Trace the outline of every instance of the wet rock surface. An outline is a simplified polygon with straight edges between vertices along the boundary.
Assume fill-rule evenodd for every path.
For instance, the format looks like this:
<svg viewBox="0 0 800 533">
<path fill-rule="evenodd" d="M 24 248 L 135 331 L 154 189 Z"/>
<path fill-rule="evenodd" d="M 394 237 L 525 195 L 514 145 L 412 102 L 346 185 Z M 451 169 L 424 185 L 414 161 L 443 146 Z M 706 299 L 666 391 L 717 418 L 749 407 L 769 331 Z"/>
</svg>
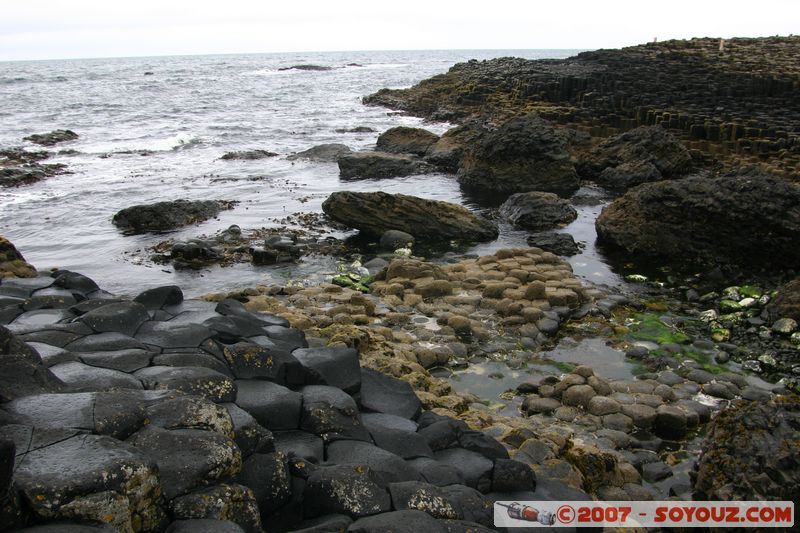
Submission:
<svg viewBox="0 0 800 533">
<path fill-rule="evenodd" d="M 233 203 L 224 201 L 198 201 L 176 200 L 145 205 L 138 205 L 123 209 L 114 215 L 112 222 L 121 230 L 132 233 L 140 233 L 165 231 L 202 221 L 215 216 L 222 210 L 233 208 Z"/>
<path fill-rule="evenodd" d="M 383 152 L 356 152 L 354 153 L 341 155 L 337 160 L 340 171 L 340 178 L 344 180 L 359 179 L 381 179 L 399 177 L 426 173 L 432 170 L 430 166 L 420 159 L 412 155 Z"/>
<path fill-rule="evenodd" d="M 478 241 L 491 240 L 497 236 L 497 229 L 492 223 L 475 215 L 463 206 L 440 201 L 424 199 L 412 196 L 379 192 L 365 193 L 342 191 L 332 193 L 323 204 L 323 211 L 331 218 L 348 226 L 379 237 L 388 230 L 400 230 L 408 233 L 419 239 L 435 240 L 458 239 L 469 241 Z"/>
<path fill-rule="evenodd" d="M 577 218 L 577 212 L 568 202 L 551 193 L 535 192 L 513 194 L 500 206 L 500 215 L 517 228 L 538 231 L 550 229 L 568 224 Z"/>
<path fill-rule="evenodd" d="M 632 254 L 673 262 L 677 260 L 708 264 L 725 261 L 745 271 L 753 271 L 768 264 L 772 268 L 797 264 L 800 258 L 792 244 L 800 238 L 800 190 L 780 179 L 764 176 L 732 176 L 715 178 L 696 177 L 647 184 L 632 190 L 604 209 L 596 223 L 599 238 Z M 758 228 L 757 232 L 744 231 L 745 228 Z"/>
</svg>

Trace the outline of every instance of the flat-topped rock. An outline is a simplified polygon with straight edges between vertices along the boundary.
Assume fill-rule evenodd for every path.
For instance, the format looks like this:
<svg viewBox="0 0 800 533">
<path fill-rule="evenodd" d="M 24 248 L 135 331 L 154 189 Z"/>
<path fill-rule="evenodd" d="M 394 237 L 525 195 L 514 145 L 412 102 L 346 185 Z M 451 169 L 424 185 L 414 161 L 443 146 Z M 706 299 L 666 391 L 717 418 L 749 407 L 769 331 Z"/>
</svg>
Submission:
<svg viewBox="0 0 800 533">
<path fill-rule="evenodd" d="M 152 366 L 137 371 L 133 375 L 140 380 L 147 390 L 176 390 L 205 397 L 216 403 L 233 402 L 237 395 L 237 386 L 231 378 L 213 370 L 202 367 L 182 367 Z"/>
<path fill-rule="evenodd" d="M 200 201 L 176 200 L 147 204 L 137 205 L 123 209 L 116 213 L 112 220 L 113 224 L 124 231 L 136 234 L 141 233 L 166 231 L 190 224 L 197 223 L 216 216 L 220 211 L 233 208 L 234 202 L 204 200 Z"/>
<path fill-rule="evenodd" d="M 382 192 L 365 193 L 344 191 L 339 191 L 331 194 L 322 205 L 323 210 L 328 216 L 341 223 L 377 237 L 392 229 L 404 231 L 421 240 L 434 240 L 455 239 L 480 241 L 491 240 L 497 237 L 497 228 L 489 221 L 479 218 L 467 209 L 460 205 L 399 194 L 390 194 Z"/>
</svg>

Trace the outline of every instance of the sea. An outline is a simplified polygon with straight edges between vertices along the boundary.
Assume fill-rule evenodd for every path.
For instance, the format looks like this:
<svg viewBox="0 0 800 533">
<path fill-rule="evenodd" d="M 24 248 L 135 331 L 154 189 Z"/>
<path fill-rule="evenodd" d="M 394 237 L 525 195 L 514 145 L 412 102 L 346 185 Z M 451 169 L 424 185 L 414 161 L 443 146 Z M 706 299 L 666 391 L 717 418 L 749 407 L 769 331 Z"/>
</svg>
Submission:
<svg viewBox="0 0 800 533">
<path fill-rule="evenodd" d="M 431 174 L 392 179 L 339 182 L 337 164 L 287 160 L 287 156 L 323 143 L 342 143 L 354 150 L 372 150 L 379 133 L 397 125 L 423 127 L 441 135 L 453 124 L 431 122 L 362 104 L 362 97 L 383 88 L 404 88 L 448 69 L 457 62 L 513 56 L 535 59 L 569 57 L 579 50 L 453 50 L 223 55 L 1 62 L 0 72 L 0 148 L 42 149 L 23 140 L 24 136 L 67 128 L 79 134 L 79 139 L 49 148 L 55 155 L 44 163 L 65 163 L 69 172 L 31 185 L 0 189 L 0 231 L 39 269 L 59 268 L 82 272 L 111 292 L 126 296 L 158 285 L 177 284 L 190 296 L 295 280 L 311 284 L 337 271 L 336 257 L 306 257 L 295 263 L 270 267 L 256 266 L 246 263 L 184 271 L 150 261 L 148 248 L 167 238 L 178 240 L 211 235 L 236 223 L 244 230 L 278 227 L 288 214 L 321 212 L 321 204 L 333 190 L 386 191 L 460 203 L 480 213 L 489 209 L 478 199 L 465 197 L 453 175 Z M 124 235 L 110 221 L 117 211 L 130 206 L 180 198 L 238 200 L 237 206 L 213 219 L 165 234 Z M 588 242 L 583 254 L 570 259 L 577 274 L 591 281 L 613 283 L 616 275 L 598 258 L 593 246 L 593 219 L 599 207 L 583 207 L 573 229 Z M 504 246 L 524 246 L 526 234 L 501 223 L 499 240 L 474 247 L 472 253 L 487 253 Z M 219 159 L 226 152 L 256 149 L 278 153 L 278 157 L 249 161 Z M 286 69 L 300 64 L 332 67 L 328 70 Z M 372 133 L 336 132 L 360 127 L 372 128 Z"/>
</svg>

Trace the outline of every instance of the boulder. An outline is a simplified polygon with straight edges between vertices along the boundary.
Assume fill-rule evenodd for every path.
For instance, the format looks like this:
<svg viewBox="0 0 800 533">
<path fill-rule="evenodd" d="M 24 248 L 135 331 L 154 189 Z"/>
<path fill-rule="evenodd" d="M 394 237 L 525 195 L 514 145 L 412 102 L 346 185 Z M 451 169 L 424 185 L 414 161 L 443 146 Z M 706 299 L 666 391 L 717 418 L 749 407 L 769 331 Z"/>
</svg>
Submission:
<svg viewBox="0 0 800 533">
<path fill-rule="evenodd" d="M 150 318 L 146 307 L 137 302 L 119 302 L 110 304 L 91 310 L 83 315 L 80 320 L 98 333 L 107 332 L 118 332 L 129 336 L 133 336 L 141 325 Z"/>
<path fill-rule="evenodd" d="M 696 177 L 645 184 L 629 191 L 604 209 L 596 222 L 598 236 L 602 243 L 616 247 L 638 258 L 655 259 L 679 265 L 696 264 L 731 265 L 741 270 L 750 271 L 760 267 L 791 268 L 800 263 L 800 249 L 794 243 L 800 242 L 800 188 L 774 177 L 730 176 L 716 178 Z"/>
<path fill-rule="evenodd" d="M 316 435 L 303 431 L 291 430 L 289 431 L 278 431 L 274 433 L 276 449 L 287 455 L 292 455 L 315 464 L 321 463 L 324 458 L 324 442 L 322 438 Z"/>
<path fill-rule="evenodd" d="M 740 401 L 717 415 L 708 426 L 707 433 L 702 445 L 699 459 L 691 475 L 694 500 L 721 500 L 725 501 L 748 500 L 765 501 L 774 500 L 793 501 L 796 509 L 800 498 L 800 397 L 793 395 L 774 400 L 756 401 Z"/>
<path fill-rule="evenodd" d="M 52 146 L 59 143 L 74 140 L 78 138 L 78 134 L 68 129 L 57 129 L 59 130 L 54 130 L 48 133 L 34 134 L 24 137 L 23 139 L 42 146 Z"/>
<path fill-rule="evenodd" d="M 116 389 L 143 389 L 142 381 L 128 373 L 106 368 L 100 368 L 77 362 L 66 362 L 49 367 L 52 373 L 72 390 L 77 391 L 100 391 Z"/>
<path fill-rule="evenodd" d="M 572 235 L 567 233 L 545 232 L 530 234 L 527 239 L 528 246 L 536 247 L 548 252 L 558 255 L 569 257 L 581 253 L 581 246 L 576 243 Z"/>
<path fill-rule="evenodd" d="M 414 237 L 410 234 L 403 231 L 395 230 L 387 230 L 381 235 L 379 243 L 381 248 L 388 251 L 393 251 L 401 248 L 410 247 L 414 242 Z"/>
<path fill-rule="evenodd" d="M 551 193 L 534 191 L 522 193 L 513 194 L 500 206 L 500 215 L 517 228 L 538 231 L 550 229 L 568 224 L 577 218 L 577 212 L 567 201 L 560 198 L 555 194 Z"/>
<path fill-rule="evenodd" d="M 427 162 L 435 166 L 441 171 L 454 174 L 458 171 L 465 153 L 468 149 L 478 138 L 484 132 L 481 123 L 477 121 L 469 121 L 450 129 L 442 135 L 434 145 L 429 148 L 425 158 Z"/>
<path fill-rule="evenodd" d="M 204 201 L 174 200 L 142 205 L 137 205 L 123 209 L 116 213 L 112 220 L 113 224 L 127 233 L 136 234 L 150 232 L 158 232 L 171 230 L 185 225 L 198 223 L 218 215 L 220 211 L 233 208 L 235 202 L 210 200 Z"/>
<path fill-rule="evenodd" d="M 336 143 L 319 145 L 298 153 L 288 156 L 287 159 L 291 161 L 301 159 L 317 162 L 335 162 L 341 157 L 352 152 L 350 148 L 345 145 Z"/>
<path fill-rule="evenodd" d="M 578 168 L 581 178 L 593 180 L 611 189 L 623 190 L 643 183 L 681 176 L 691 170 L 692 162 L 690 153 L 678 139 L 661 126 L 642 126 L 608 139 L 595 148 L 579 161 Z"/>
<path fill-rule="evenodd" d="M 225 160 L 255 160 L 273 157 L 277 156 L 278 154 L 270 151 L 259 149 L 254 150 L 226 152 L 220 159 Z"/>
<path fill-rule="evenodd" d="M 259 378 L 267 379 L 282 384 L 302 384 L 304 380 L 304 371 L 296 358 L 280 350 L 273 350 L 248 342 L 240 342 L 223 347 L 223 352 L 225 360 L 236 378 L 240 379 Z"/>
<path fill-rule="evenodd" d="M 27 263 L 22 255 L 11 242 L 4 237 L 0 236 L 0 279 L 11 278 L 31 278 L 37 275 L 36 269 L 31 264 Z"/>
<path fill-rule="evenodd" d="M 800 277 L 787 283 L 779 288 L 775 297 L 769 305 L 767 309 L 772 319 L 775 320 L 782 318 L 789 318 L 794 320 L 800 322 Z"/>
<path fill-rule="evenodd" d="M 458 448 L 449 448 L 434 453 L 436 461 L 455 468 L 464 476 L 465 484 L 482 492 L 487 492 L 491 489 L 492 474 L 494 465 L 493 461 L 478 453 Z"/>
<path fill-rule="evenodd" d="M 377 140 L 376 144 L 376 148 L 381 151 L 390 153 L 411 154 L 422 156 L 439 140 L 439 136 L 424 129 L 402 126 L 391 128 L 380 135 Z"/>
<path fill-rule="evenodd" d="M 566 149 L 566 139 L 546 121 L 534 113 L 509 119 L 494 131 L 485 131 L 465 154 L 458 175 L 459 182 L 466 188 L 507 194 L 519 192 L 534 191 L 552 192 L 562 196 L 569 196 L 579 188 L 579 180 Z"/>
<path fill-rule="evenodd" d="M 181 288 L 172 284 L 171 286 L 164 286 L 146 290 L 135 297 L 133 301 L 143 305 L 149 310 L 153 310 L 160 309 L 165 306 L 170 306 L 177 305 L 183 302 L 184 297 Z"/>
<path fill-rule="evenodd" d="M 403 154 L 396 154 L 380 152 L 357 152 L 343 155 L 337 160 L 341 179 L 380 179 L 422 174 L 429 172 L 433 169 L 422 160 L 414 156 Z"/>
<path fill-rule="evenodd" d="M 486 241 L 496 239 L 498 232 L 496 226 L 487 220 L 480 218 L 464 207 L 456 204 L 399 194 L 390 194 L 382 192 L 365 193 L 361 192 L 338 191 L 331 194 L 322 204 L 323 211 L 331 218 L 341 223 L 377 237 L 389 230 L 394 229 L 406 232 L 421 240 L 447 240 Z"/>
</svg>

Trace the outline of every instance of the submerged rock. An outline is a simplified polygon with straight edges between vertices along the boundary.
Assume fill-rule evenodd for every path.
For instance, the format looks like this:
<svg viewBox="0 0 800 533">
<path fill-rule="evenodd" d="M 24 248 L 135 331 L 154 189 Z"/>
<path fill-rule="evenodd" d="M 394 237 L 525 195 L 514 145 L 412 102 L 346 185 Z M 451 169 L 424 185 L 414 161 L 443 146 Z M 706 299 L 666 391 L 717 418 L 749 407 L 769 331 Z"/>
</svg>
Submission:
<svg viewBox="0 0 800 533">
<path fill-rule="evenodd" d="M 510 119 L 494 131 L 485 132 L 465 154 L 457 178 L 464 188 L 483 190 L 500 193 L 509 193 L 533 191 L 553 192 L 562 196 L 569 196 L 578 189 L 579 181 L 573 165 L 566 150 L 566 139 L 546 121 L 533 114 Z"/>
<path fill-rule="evenodd" d="M 405 176 L 426 173 L 432 170 L 425 162 L 411 155 L 379 152 L 358 152 L 342 155 L 338 160 L 341 179 L 379 179 Z"/>
<path fill-rule="evenodd" d="M 78 134 L 70 130 L 59 129 L 48 133 L 40 134 L 35 134 L 25 137 L 24 140 L 30 141 L 30 142 L 44 146 L 51 146 L 62 142 L 74 140 L 78 138 Z"/>
<path fill-rule="evenodd" d="M 545 251 L 553 253 L 557 255 L 569 257 L 580 253 L 581 248 L 570 234 L 566 233 L 545 232 L 543 233 L 536 233 L 529 236 L 527 242 L 530 246 L 539 248 Z"/>
<path fill-rule="evenodd" d="M 235 203 L 228 201 L 201 201 L 175 200 L 143 205 L 137 205 L 123 209 L 115 214 L 112 221 L 117 227 L 127 232 L 135 234 L 140 233 L 166 231 L 190 224 L 197 223 L 216 216 L 222 210 L 232 209 Z"/>
<path fill-rule="evenodd" d="M 545 230 L 568 224 L 577 218 L 577 212 L 567 201 L 560 198 L 555 194 L 533 191 L 534 192 L 518 193 L 510 196 L 500 208 L 500 215 L 506 219 L 517 228 L 533 230 Z"/>
<path fill-rule="evenodd" d="M 795 244 L 800 241 L 800 189 L 777 178 L 765 176 L 734 176 L 714 178 L 696 177 L 646 184 L 629 191 L 604 209 L 596 221 L 598 236 L 602 242 L 621 248 L 628 253 L 682 265 L 689 263 L 712 264 L 729 264 L 746 271 L 760 267 L 779 268 L 800 265 L 800 249 Z"/>
<path fill-rule="evenodd" d="M 279 154 L 265 150 L 257 149 L 256 150 L 240 151 L 229 152 L 224 154 L 220 159 L 225 160 L 254 160 L 268 158 L 277 156 Z"/>
<path fill-rule="evenodd" d="M 388 230 L 394 229 L 404 231 L 421 240 L 444 240 L 455 239 L 479 241 L 493 240 L 498 234 L 497 228 L 490 222 L 475 215 L 463 206 L 435 200 L 429 200 L 412 196 L 379 192 L 368 193 L 341 191 L 332 193 L 322 204 L 323 211 L 331 218 L 346 225 L 378 237 Z"/>
</svg>

